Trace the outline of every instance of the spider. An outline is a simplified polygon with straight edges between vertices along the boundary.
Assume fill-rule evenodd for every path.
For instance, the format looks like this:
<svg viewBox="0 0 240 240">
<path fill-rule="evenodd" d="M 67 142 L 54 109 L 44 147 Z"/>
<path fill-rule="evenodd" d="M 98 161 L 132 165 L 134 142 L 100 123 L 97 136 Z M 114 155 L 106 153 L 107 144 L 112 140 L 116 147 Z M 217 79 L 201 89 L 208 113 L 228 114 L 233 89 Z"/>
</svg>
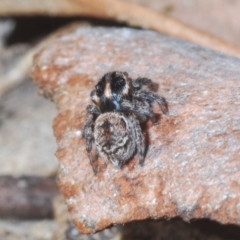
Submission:
<svg viewBox="0 0 240 240">
<path fill-rule="evenodd" d="M 115 167 L 120 168 L 137 152 L 138 160 L 140 165 L 143 166 L 145 153 L 145 144 L 144 137 L 142 133 L 141 124 L 151 119 L 153 123 L 156 123 L 156 115 L 153 111 L 152 106 L 153 103 L 157 103 L 160 107 L 163 114 L 168 114 L 167 101 L 156 93 L 157 87 L 149 78 L 137 78 L 136 80 L 132 80 L 126 72 L 114 71 L 105 74 L 99 81 L 90 95 L 94 105 L 88 105 L 87 108 L 88 115 L 83 130 L 83 136 L 85 140 L 87 154 L 94 171 L 96 173 L 93 165 L 92 148 L 93 142 L 95 145 L 97 155 L 106 159 L 112 163 Z"/>
</svg>

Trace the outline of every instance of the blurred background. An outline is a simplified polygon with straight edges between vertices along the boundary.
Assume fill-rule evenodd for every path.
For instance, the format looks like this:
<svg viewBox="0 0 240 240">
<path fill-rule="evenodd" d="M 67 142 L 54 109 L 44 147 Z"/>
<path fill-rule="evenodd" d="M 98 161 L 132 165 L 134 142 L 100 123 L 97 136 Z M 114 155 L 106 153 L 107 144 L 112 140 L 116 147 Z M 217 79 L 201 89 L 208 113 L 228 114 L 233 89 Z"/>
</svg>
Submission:
<svg viewBox="0 0 240 240">
<path fill-rule="evenodd" d="M 159 239 L 170 240 L 175 239 L 198 240 L 202 239 L 221 240 L 240 240 L 240 228 L 236 226 L 224 226 L 208 220 L 199 220 L 188 224 L 180 219 L 153 221 L 148 221 L 133 223 L 108 229 L 94 235 L 81 235 L 72 225 L 63 201 L 58 191 L 56 180 L 58 164 L 54 154 L 56 146 L 52 130 L 52 122 L 57 113 L 54 103 L 39 96 L 36 86 L 31 82 L 30 71 L 33 55 L 48 41 L 60 32 L 64 32 L 74 24 L 78 23 L 83 25 L 96 26 L 134 27 L 153 30 L 182 39 L 194 42 L 192 35 L 197 36 L 195 43 L 205 46 L 203 39 L 207 38 L 220 41 L 219 52 L 224 45 L 228 49 L 237 49 L 229 52 L 230 55 L 239 56 L 240 34 L 240 1 L 236 0 L 123 0 L 102 0 L 90 1 L 78 0 L 74 1 L 62 0 L 44 0 L 40 1 L 26 0 L 0 0 L 0 7 L 0 240 L 5 239 L 47 239 Z M 165 21 L 171 21 L 170 27 L 165 27 Z M 159 21 L 150 21 L 153 14 Z M 189 35 L 184 34 L 186 29 L 191 29 Z M 213 49 L 218 50 L 218 45 L 214 45 Z M 146 25 L 146 16 L 150 16 Z M 174 34 L 175 27 L 178 31 Z"/>
</svg>

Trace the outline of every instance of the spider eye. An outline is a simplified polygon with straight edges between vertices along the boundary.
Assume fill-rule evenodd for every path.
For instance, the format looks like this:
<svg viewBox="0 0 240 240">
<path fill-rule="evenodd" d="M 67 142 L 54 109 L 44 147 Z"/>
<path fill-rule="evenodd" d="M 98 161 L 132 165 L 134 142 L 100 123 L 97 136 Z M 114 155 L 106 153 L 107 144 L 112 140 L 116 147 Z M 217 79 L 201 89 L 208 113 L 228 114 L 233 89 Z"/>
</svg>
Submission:
<svg viewBox="0 0 240 240">
<path fill-rule="evenodd" d="M 125 80 L 121 77 L 117 77 L 113 83 L 112 84 L 112 90 L 116 92 L 119 91 L 123 90 L 122 89 L 125 85 Z"/>
<path fill-rule="evenodd" d="M 97 96 L 100 97 L 103 93 L 103 86 L 99 85 L 98 85 L 95 87 Z"/>
<path fill-rule="evenodd" d="M 123 78 L 119 77 L 118 79 L 117 77 L 116 84 L 119 86 L 125 85 L 125 80 Z"/>
</svg>

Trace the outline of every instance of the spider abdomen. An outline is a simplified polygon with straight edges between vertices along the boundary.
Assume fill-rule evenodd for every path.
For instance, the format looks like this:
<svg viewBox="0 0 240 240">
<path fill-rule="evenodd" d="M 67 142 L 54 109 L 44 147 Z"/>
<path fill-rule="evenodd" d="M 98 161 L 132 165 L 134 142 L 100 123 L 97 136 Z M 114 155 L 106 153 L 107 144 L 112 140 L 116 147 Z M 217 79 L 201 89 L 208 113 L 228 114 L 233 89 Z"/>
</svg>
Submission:
<svg viewBox="0 0 240 240">
<path fill-rule="evenodd" d="M 117 112 L 109 112 L 100 115 L 96 120 L 94 130 L 94 134 L 95 144 L 98 154 L 102 157 L 108 160 L 116 167 L 120 167 L 127 161 L 132 157 L 135 152 L 136 148 L 135 137 L 135 132 L 133 126 L 131 122 L 123 113 Z"/>
</svg>

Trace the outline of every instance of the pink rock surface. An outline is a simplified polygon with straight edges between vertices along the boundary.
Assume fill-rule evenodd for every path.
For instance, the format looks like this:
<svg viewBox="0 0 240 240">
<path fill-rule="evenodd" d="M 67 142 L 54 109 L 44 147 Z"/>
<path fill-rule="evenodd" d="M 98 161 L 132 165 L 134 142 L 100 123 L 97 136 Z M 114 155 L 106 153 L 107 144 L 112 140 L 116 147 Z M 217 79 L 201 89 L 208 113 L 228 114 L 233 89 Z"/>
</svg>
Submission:
<svg viewBox="0 0 240 240">
<path fill-rule="evenodd" d="M 60 162 L 59 179 L 59 186 L 65 198 L 73 220 L 79 230 L 84 233 L 93 233 L 111 225 L 149 218 L 157 219 L 164 217 L 168 218 L 179 216 L 186 220 L 197 218 L 207 218 L 224 223 L 240 224 L 240 70 L 240 60 L 222 55 L 212 51 L 149 31 L 108 28 L 79 28 L 61 37 L 46 47 L 35 57 L 32 75 L 42 94 L 55 100 L 60 112 L 54 122 L 54 131 L 58 146 L 57 155 Z M 159 94 L 165 97 L 169 105 L 169 115 L 162 117 L 159 125 L 153 125 L 149 122 L 144 130 L 148 140 L 148 148 L 144 168 L 139 167 L 136 157 L 121 169 L 117 169 L 102 159 L 98 159 L 99 175 L 94 175 L 86 154 L 84 141 L 80 136 L 86 116 L 86 106 L 91 103 L 89 95 L 99 78 L 105 73 L 114 70 L 127 71 L 132 78 L 148 77 L 159 84 Z"/>
</svg>

